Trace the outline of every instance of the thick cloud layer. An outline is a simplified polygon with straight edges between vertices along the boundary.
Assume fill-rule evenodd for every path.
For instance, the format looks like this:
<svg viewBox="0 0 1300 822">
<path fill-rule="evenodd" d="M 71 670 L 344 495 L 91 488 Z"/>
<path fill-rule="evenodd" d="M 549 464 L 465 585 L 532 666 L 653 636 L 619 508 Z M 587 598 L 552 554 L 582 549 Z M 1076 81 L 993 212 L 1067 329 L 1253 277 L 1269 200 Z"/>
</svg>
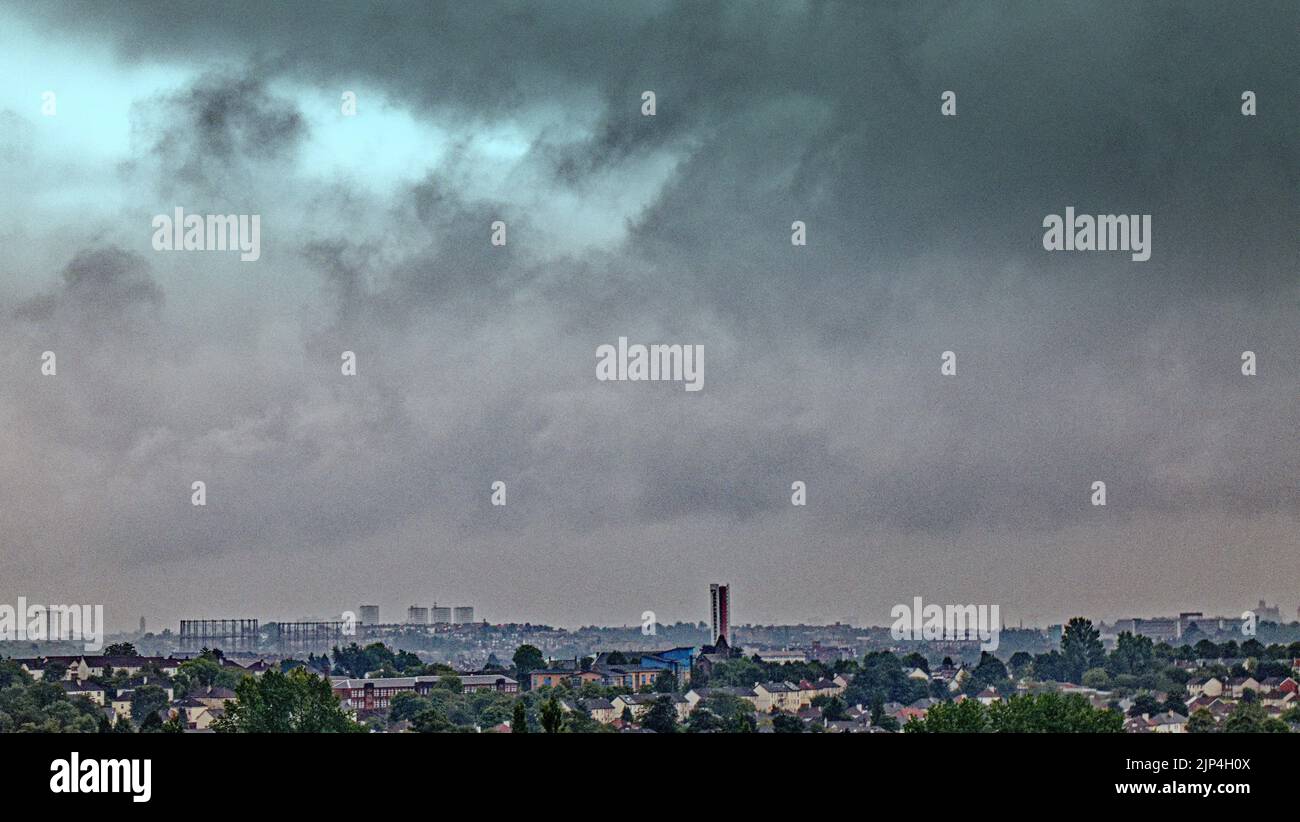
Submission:
<svg viewBox="0 0 1300 822">
<path fill-rule="evenodd" d="M 327 614 L 377 600 L 389 615 L 411 603 L 470 601 L 490 620 L 633 623 L 648 609 L 665 619 L 706 619 L 706 583 L 731 581 L 739 621 L 884 620 L 896 601 L 997 602 L 1010 622 L 1200 610 L 1236 613 L 1262 596 L 1291 608 L 1300 563 L 1297 326 L 1300 164 L 1293 4 L 835 4 L 285 4 L 230 3 L 177 10 L 168 4 L 59 5 L 4 10 L 28 50 L 87 49 L 74 77 L 164 72 L 171 85 L 140 88 L 114 117 L 130 120 L 130 146 L 106 168 L 77 150 L 98 137 L 58 131 L 85 95 L 71 82 L 58 117 L 42 118 L 38 102 L 0 112 L 0 183 L 21 197 L 0 207 L 0 234 L 16 250 L 5 263 L 0 528 L 5 547 L 0 596 L 108 602 L 110 623 L 202 616 Z M 153 252 L 149 219 L 178 205 L 193 213 L 261 213 L 263 258 Z M 1082 212 L 1152 214 L 1152 258 L 1044 252 L 1042 218 L 1070 206 Z M 618 339 L 704 345 L 706 387 L 595 381 L 594 350 Z M 491 481 L 508 482 L 508 506 L 488 505 Z M 940 92 L 956 90 L 958 117 L 940 116 Z M 809 506 L 790 506 L 792 481 L 808 482 Z M 208 483 L 207 508 L 188 504 L 194 479 Z M 39 374 L 43 350 L 58 352 L 59 376 Z M 341 351 L 357 352 L 359 376 L 339 374 Z M 357 117 L 338 114 L 342 91 L 358 93 Z M 1107 481 L 1108 506 L 1089 505 L 1092 481 Z M 1240 375 L 1241 351 L 1257 352 L 1259 375 Z M 957 352 L 958 376 L 939 375 L 942 351 Z M 657 116 L 641 117 L 641 91 L 657 92 Z M 808 224 L 808 246 L 790 245 L 792 221 Z M 488 243 L 496 219 L 508 222 L 507 246 Z M 1258 95 L 1258 116 L 1240 114 L 1245 89 Z M 30 76 L 30 101 L 55 82 Z"/>
</svg>

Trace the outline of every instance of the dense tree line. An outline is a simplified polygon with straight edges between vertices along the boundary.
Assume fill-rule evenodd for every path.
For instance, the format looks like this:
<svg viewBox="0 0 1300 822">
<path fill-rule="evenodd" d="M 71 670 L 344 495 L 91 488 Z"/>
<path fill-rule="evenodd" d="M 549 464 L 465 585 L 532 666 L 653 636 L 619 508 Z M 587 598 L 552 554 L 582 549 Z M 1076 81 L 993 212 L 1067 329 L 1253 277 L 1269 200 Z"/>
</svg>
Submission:
<svg viewBox="0 0 1300 822">
<path fill-rule="evenodd" d="M 1033 695 L 1017 695 L 986 705 L 972 698 L 957 702 L 940 702 L 930 708 L 924 719 L 912 718 L 903 729 L 909 733 L 1120 733 L 1123 729 L 1123 716 L 1115 710 L 1096 710 L 1085 697 L 1075 694 L 1044 693 Z"/>
</svg>

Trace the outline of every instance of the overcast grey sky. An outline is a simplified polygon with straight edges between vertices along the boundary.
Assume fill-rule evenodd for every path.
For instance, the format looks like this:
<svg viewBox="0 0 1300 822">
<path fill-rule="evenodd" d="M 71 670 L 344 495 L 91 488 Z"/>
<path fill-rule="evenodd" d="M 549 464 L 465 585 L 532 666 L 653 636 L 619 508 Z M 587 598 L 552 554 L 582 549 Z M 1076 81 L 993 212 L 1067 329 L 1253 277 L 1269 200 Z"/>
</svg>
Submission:
<svg viewBox="0 0 1300 822">
<path fill-rule="evenodd" d="M 171 626 L 181 617 L 322 617 L 374 601 L 393 619 L 410 604 L 473 604 L 489 621 L 637 624 L 646 609 L 665 621 L 708 619 L 707 583 L 731 582 L 736 622 L 888 621 L 894 603 L 997 603 L 1008 623 L 1196 611 L 1236 614 L 1263 596 L 1293 618 L 1300 599 L 1299 113 L 1296 3 L 620 3 L 278 4 L 0 4 L 0 440 L 0 601 L 103 602 L 110 627 Z M 151 218 L 180 206 L 188 212 L 261 214 L 262 257 L 153 251 Z M 617 340 L 703 344 L 705 387 L 596 381 L 594 351 Z M 1152 214 L 1152 255 L 1044 252 L 1042 219 L 1069 206 L 1089 214 Z M 508 245 L 489 245 L 489 223 L 507 221 Z M 341 351 L 358 353 L 358 377 L 340 375 Z M 790 505 L 792 481 L 808 482 L 808 507 Z M 1107 507 L 1089 505 L 1092 481 L 1108 483 Z M 508 483 L 508 505 L 488 504 L 493 480 Z M 942 351 L 957 352 L 958 376 L 940 376 Z M 42 351 L 57 352 L 58 376 L 40 375 Z M 207 482 L 208 506 L 190 505 L 192 481 Z M 791 221 L 807 223 L 808 246 L 791 246 Z M 1241 351 L 1257 352 L 1258 375 L 1240 374 Z M 956 91 L 958 117 L 940 115 L 943 91 Z M 657 93 L 657 115 L 641 116 L 641 91 Z M 1257 94 L 1258 115 L 1241 115 L 1242 91 Z M 341 116 L 342 92 L 356 92 L 357 116 Z M 42 115 L 42 92 L 56 92 L 57 114 Z"/>
</svg>

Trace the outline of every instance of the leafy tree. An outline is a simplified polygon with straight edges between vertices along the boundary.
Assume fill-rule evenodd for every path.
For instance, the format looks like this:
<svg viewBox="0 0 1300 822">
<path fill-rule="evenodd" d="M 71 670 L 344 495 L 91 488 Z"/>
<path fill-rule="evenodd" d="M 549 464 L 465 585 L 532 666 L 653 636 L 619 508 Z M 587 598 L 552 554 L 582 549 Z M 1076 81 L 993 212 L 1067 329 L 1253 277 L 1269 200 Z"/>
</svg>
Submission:
<svg viewBox="0 0 1300 822">
<path fill-rule="evenodd" d="M 773 717 L 773 731 L 776 733 L 802 733 L 805 731 L 804 724 L 801 720 L 794 716 L 787 714 L 778 714 Z"/>
<path fill-rule="evenodd" d="M 589 713 L 582 710 L 574 710 L 566 716 L 566 732 L 578 734 L 587 733 L 603 733 L 609 730 L 602 724 L 591 717 Z"/>
<path fill-rule="evenodd" d="M 42 682 L 52 683 L 60 681 L 66 678 L 68 671 L 68 667 L 63 663 L 55 661 L 48 661 L 45 666 L 42 677 Z"/>
<path fill-rule="evenodd" d="M 1161 704 L 1151 693 L 1142 693 L 1135 697 L 1133 704 L 1127 713 L 1131 717 L 1156 714 L 1161 712 Z"/>
<path fill-rule="evenodd" d="M 1259 660 L 1254 670 L 1253 674 L 1257 679 L 1278 678 L 1284 678 L 1292 675 L 1291 668 L 1285 663 L 1280 661 L 1268 659 Z"/>
<path fill-rule="evenodd" d="M 1195 643 L 1194 650 L 1198 659 L 1209 659 L 1222 658 L 1223 654 L 1221 653 L 1218 645 L 1208 639 L 1203 639 Z"/>
<path fill-rule="evenodd" d="M 227 704 L 226 714 L 213 723 L 214 730 L 221 732 L 265 733 L 288 733 L 353 732 L 362 730 L 342 709 L 327 680 L 309 672 L 306 668 L 297 668 L 286 674 L 271 669 L 259 677 L 245 677 L 236 688 L 236 700 Z"/>
<path fill-rule="evenodd" d="M 838 696 L 834 696 L 826 703 L 822 709 L 822 715 L 825 720 L 830 721 L 847 721 L 849 718 L 846 704 Z"/>
<path fill-rule="evenodd" d="M 657 698 L 646 713 L 642 723 L 643 727 L 659 733 L 672 733 L 677 731 L 676 712 L 671 697 L 664 695 Z"/>
<path fill-rule="evenodd" d="M 169 703 L 167 693 L 160 686 L 152 684 L 144 684 L 135 689 L 131 696 L 131 714 L 135 721 L 140 724 L 143 731 L 145 721 L 151 716 L 157 716 L 158 712 L 166 708 Z"/>
<path fill-rule="evenodd" d="M 121 643 L 113 643 L 106 646 L 103 650 L 103 655 L 108 656 L 137 656 L 139 655 L 134 645 L 128 641 Z"/>
<path fill-rule="evenodd" d="M 917 652 L 911 652 L 903 658 L 902 663 L 906 668 L 911 669 L 918 668 L 927 673 L 930 672 L 928 661 L 925 656 Z"/>
<path fill-rule="evenodd" d="M 70 700 L 60 685 L 40 681 L 33 681 L 23 673 L 8 687 L 0 691 L 0 733 L 22 732 L 63 733 L 94 733 L 99 727 L 100 709 L 88 700 L 79 698 Z"/>
<path fill-rule="evenodd" d="M 729 723 L 728 730 L 729 733 L 757 733 L 758 729 L 757 718 L 755 712 L 747 712 L 734 715 Z"/>
<path fill-rule="evenodd" d="M 518 647 L 512 658 L 516 670 L 521 680 L 526 680 L 531 671 L 545 668 L 546 662 L 541 650 L 530 644 L 525 644 Z"/>
<path fill-rule="evenodd" d="M 1036 695 L 1018 695 L 985 707 L 975 700 L 967 699 L 957 703 L 942 703 L 932 706 L 924 719 L 913 718 L 904 728 L 905 732 L 920 733 L 961 733 L 984 732 L 1007 733 L 1121 733 L 1123 728 L 1123 716 L 1112 710 L 1095 710 L 1083 696 L 1076 694 L 1045 693 Z"/>
<path fill-rule="evenodd" d="M 930 706 L 924 718 L 912 717 L 904 727 L 906 733 L 977 733 L 990 731 L 990 725 L 987 713 L 982 704 L 972 699 L 966 699 L 959 702 L 945 702 Z"/>
<path fill-rule="evenodd" d="M 412 719 L 412 727 L 416 732 L 424 734 L 433 733 L 446 733 L 455 729 L 455 725 L 449 721 L 446 715 L 440 708 L 431 705 L 420 710 Z"/>
<path fill-rule="evenodd" d="M 756 731 L 757 725 L 752 704 L 746 700 L 730 694 L 715 693 L 700 702 L 691 715 L 692 719 L 697 713 L 705 712 L 716 716 L 722 725 L 722 730 L 731 733 L 747 733 Z M 688 730 L 695 730 L 690 728 L 688 720 Z"/>
<path fill-rule="evenodd" d="M 564 713 L 557 697 L 553 694 L 543 703 L 540 713 L 540 719 L 544 732 L 553 734 L 562 732 L 564 721 Z"/>
<path fill-rule="evenodd" d="M 1118 711 L 1094 709 L 1087 699 L 1079 694 L 1044 693 L 1035 695 L 1018 695 L 989 706 L 988 711 L 993 731 L 1003 733 L 1122 733 L 1124 717 Z"/>
<path fill-rule="evenodd" d="M 415 716 L 430 705 L 428 700 L 413 692 L 403 692 L 394 695 L 389 702 L 389 721 L 394 723 L 406 720 L 413 721 Z"/>
<path fill-rule="evenodd" d="M 1217 723 L 1213 715 L 1205 708 L 1199 708 L 1188 718 L 1187 729 L 1187 733 L 1212 733 L 1217 732 Z"/>
<path fill-rule="evenodd" d="M 14 685 L 26 686 L 32 682 L 31 676 L 23 670 L 20 664 L 9 659 L 0 659 L 0 689 L 8 688 Z"/>
<path fill-rule="evenodd" d="M 1047 653 L 1041 653 L 1034 656 L 1032 668 L 1032 675 L 1037 679 L 1043 681 L 1061 682 L 1068 681 L 1070 677 L 1069 664 L 1061 653 L 1055 649 Z"/>
<path fill-rule="evenodd" d="M 1091 668 L 1085 672 L 1082 678 L 1082 684 L 1088 687 L 1104 690 L 1110 686 L 1111 680 L 1109 673 L 1103 668 Z"/>
<path fill-rule="evenodd" d="M 1184 716 L 1188 716 L 1188 708 L 1185 702 L 1176 695 L 1170 694 L 1161 707 L 1161 711 L 1170 711 Z"/>
<path fill-rule="evenodd" d="M 1026 676 L 1030 673 L 1033 662 L 1033 656 L 1025 651 L 1018 651 L 1013 653 L 1008 662 L 1009 673 L 1018 679 Z"/>
<path fill-rule="evenodd" d="M 222 669 L 216 661 L 209 657 L 200 657 L 181 663 L 173 680 L 176 691 L 179 695 L 184 695 L 189 693 L 197 687 L 207 687 L 217 684 L 222 674 Z M 230 687 L 238 682 L 236 676 L 236 681 L 224 687 Z"/>
<path fill-rule="evenodd" d="M 1067 623 L 1061 641 L 1061 655 L 1064 659 L 1065 671 L 1068 675 L 1067 681 L 1074 683 L 1081 683 L 1083 673 L 1090 668 L 1103 667 L 1106 660 L 1104 647 L 1099 638 L 1099 631 L 1094 628 L 1090 620 L 1080 617 L 1074 617 Z"/>
<path fill-rule="evenodd" d="M 900 726 L 898 720 L 892 716 L 882 715 L 879 719 L 872 722 L 872 724 L 886 731 L 893 732 L 897 732 Z"/>
<path fill-rule="evenodd" d="M 143 719 L 139 723 L 139 733 L 161 733 L 164 729 L 164 721 L 156 711 L 143 715 Z M 133 709 L 133 717 L 135 715 Z"/>
<path fill-rule="evenodd" d="M 418 667 L 422 667 L 414 654 L 408 656 L 403 652 L 399 662 L 399 657 L 381 642 L 371 643 L 363 648 L 354 642 L 343 648 L 333 647 L 332 652 L 336 671 L 351 677 L 359 678 L 372 671 L 381 671 L 388 675 L 400 675 L 406 671 L 398 665 L 414 664 Z"/>
<path fill-rule="evenodd" d="M 529 733 L 526 710 L 522 698 L 515 701 L 512 711 L 511 730 L 514 733 Z"/>
<path fill-rule="evenodd" d="M 222 666 L 220 652 L 205 649 L 199 656 L 181 664 L 176 675 L 172 680 L 177 693 L 181 695 L 190 693 L 197 687 L 219 686 L 233 690 L 246 674 L 239 670 Z M 155 676 L 161 678 L 161 672 L 157 672 Z"/>
<path fill-rule="evenodd" d="M 750 658 L 741 657 L 714 665 L 710 677 L 710 684 L 714 687 L 724 687 L 729 686 L 750 687 L 756 682 L 766 679 L 766 671 L 764 667 Z"/>
<path fill-rule="evenodd" d="M 852 704 L 871 704 L 876 701 L 896 701 L 907 705 L 931 693 L 927 683 L 909 679 L 900 660 L 890 652 L 871 652 L 864 658 L 861 670 L 855 675 L 844 695 L 845 702 Z"/>
<path fill-rule="evenodd" d="M 469 724 L 476 724 L 484 726 L 494 726 L 512 720 L 513 710 L 514 705 L 517 700 L 510 695 L 493 691 L 481 691 L 464 694 L 460 699 L 473 716 L 473 721 Z"/>
<path fill-rule="evenodd" d="M 965 685 L 965 693 L 972 696 L 981 692 L 987 687 L 1004 690 L 1010 685 L 1010 679 L 1005 665 L 995 656 L 982 650 L 979 662 L 973 670 Z"/>
<path fill-rule="evenodd" d="M 1237 705 L 1229 716 L 1224 720 L 1222 731 L 1229 733 L 1288 733 L 1290 729 L 1285 722 L 1268 717 L 1263 707 L 1255 702 L 1243 699 Z"/>
<path fill-rule="evenodd" d="M 701 705 L 697 705 L 688 717 L 684 727 L 686 732 L 691 733 L 725 732 L 727 728 L 725 721 L 713 711 Z"/>
<path fill-rule="evenodd" d="M 1107 658 L 1106 669 L 1111 675 L 1128 674 L 1139 676 L 1148 672 L 1152 667 L 1155 660 L 1155 653 L 1152 641 L 1149 637 L 1134 634 L 1124 630 L 1118 637 L 1116 647 Z"/>
<path fill-rule="evenodd" d="M 424 669 L 425 665 L 415 653 L 408 651 L 402 650 L 393 656 L 392 664 L 395 669 L 409 675 L 416 675 Z"/>
</svg>

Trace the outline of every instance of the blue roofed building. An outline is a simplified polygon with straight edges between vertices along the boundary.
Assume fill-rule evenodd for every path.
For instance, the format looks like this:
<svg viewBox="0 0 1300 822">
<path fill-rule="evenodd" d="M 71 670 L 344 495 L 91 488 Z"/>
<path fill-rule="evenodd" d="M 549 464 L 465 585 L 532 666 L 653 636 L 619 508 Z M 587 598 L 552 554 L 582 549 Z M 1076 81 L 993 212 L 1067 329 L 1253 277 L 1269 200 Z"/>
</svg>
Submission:
<svg viewBox="0 0 1300 822">
<path fill-rule="evenodd" d="M 641 667 L 673 672 L 680 684 L 689 683 L 692 669 L 697 650 L 694 646 L 684 646 L 642 655 L 640 661 Z"/>
</svg>

